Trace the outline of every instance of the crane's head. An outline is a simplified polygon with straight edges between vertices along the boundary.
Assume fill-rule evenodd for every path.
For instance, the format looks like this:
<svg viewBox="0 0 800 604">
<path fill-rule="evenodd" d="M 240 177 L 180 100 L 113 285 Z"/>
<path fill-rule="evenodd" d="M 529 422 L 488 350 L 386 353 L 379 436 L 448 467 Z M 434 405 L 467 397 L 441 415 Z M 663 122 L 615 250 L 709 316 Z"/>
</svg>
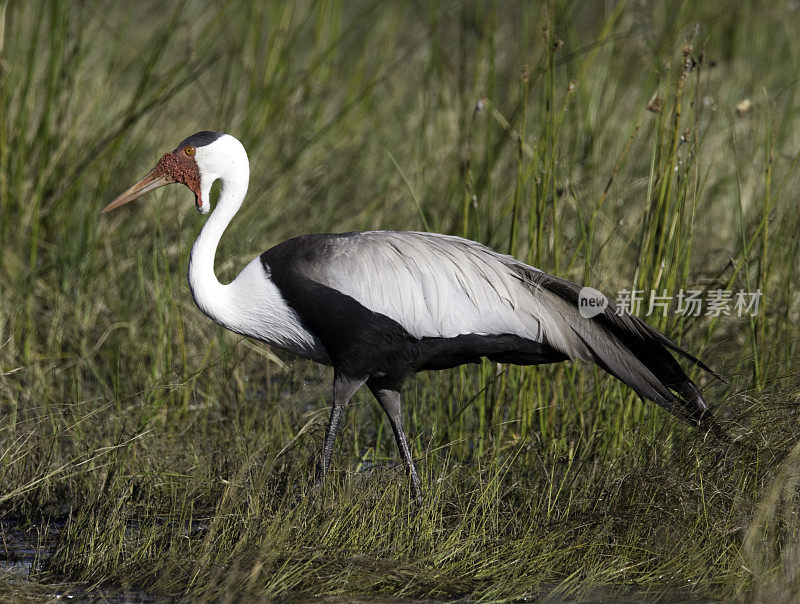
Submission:
<svg viewBox="0 0 800 604">
<path fill-rule="evenodd" d="M 102 212 L 107 212 L 136 199 L 155 189 L 168 184 L 180 183 L 186 186 L 194 193 L 196 206 L 201 213 L 208 213 L 210 206 L 209 196 L 212 184 L 216 179 L 236 175 L 245 179 L 245 186 L 249 173 L 247 154 L 239 141 L 231 135 L 208 131 L 203 131 L 190 136 L 182 141 L 175 150 L 164 154 L 149 174 L 114 199 Z"/>
</svg>

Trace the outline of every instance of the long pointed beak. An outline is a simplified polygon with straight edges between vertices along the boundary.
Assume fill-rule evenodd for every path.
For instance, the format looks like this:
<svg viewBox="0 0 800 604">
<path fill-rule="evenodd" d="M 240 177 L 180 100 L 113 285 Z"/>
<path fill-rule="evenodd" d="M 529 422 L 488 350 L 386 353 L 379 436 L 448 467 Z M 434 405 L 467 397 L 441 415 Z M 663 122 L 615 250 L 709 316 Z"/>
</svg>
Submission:
<svg viewBox="0 0 800 604">
<path fill-rule="evenodd" d="M 154 170 L 149 174 L 118 196 L 102 210 L 102 213 L 106 213 L 138 198 L 162 186 L 176 182 L 165 175 L 156 175 Z"/>
</svg>

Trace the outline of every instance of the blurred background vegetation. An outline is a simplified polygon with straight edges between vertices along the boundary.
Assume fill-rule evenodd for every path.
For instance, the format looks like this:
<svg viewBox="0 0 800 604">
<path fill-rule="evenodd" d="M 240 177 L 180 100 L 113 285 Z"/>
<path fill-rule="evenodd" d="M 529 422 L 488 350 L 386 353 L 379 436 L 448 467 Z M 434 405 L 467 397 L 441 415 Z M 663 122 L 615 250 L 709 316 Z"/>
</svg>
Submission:
<svg viewBox="0 0 800 604">
<path fill-rule="evenodd" d="M 0 571 L 0 593 L 32 598 L 59 589 L 76 595 L 129 589 L 194 598 L 352 596 L 472 598 L 550 597 L 789 598 L 800 590 L 799 405 L 800 133 L 800 5 L 796 1 L 712 2 L 314 2 L 22 2 L 0 0 L 0 514 L 6 561 L 28 556 L 30 575 Z M 171 186 L 107 217 L 98 212 L 187 135 L 206 129 L 228 132 L 242 140 L 251 158 L 251 182 L 247 200 L 216 254 L 220 281 L 230 280 L 247 260 L 285 238 L 305 233 L 371 229 L 426 230 L 468 236 L 556 274 L 615 295 L 620 289 L 763 292 L 755 316 L 654 315 L 647 319 L 723 374 L 728 384 L 704 381 L 706 397 L 735 439 L 731 446 L 699 434 L 595 368 L 573 363 L 534 369 L 485 364 L 419 376 L 407 385 L 405 415 L 426 490 L 425 503 L 414 507 L 382 413 L 364 392 L 350 406 L 329 484 L 320 496 L 308 486 L 327 415 L 331 371 L 246 340 L 215 326 L 195 308 L 185 281 L 189 250 L 203 223 L 187 191 Z"/>
</svg>

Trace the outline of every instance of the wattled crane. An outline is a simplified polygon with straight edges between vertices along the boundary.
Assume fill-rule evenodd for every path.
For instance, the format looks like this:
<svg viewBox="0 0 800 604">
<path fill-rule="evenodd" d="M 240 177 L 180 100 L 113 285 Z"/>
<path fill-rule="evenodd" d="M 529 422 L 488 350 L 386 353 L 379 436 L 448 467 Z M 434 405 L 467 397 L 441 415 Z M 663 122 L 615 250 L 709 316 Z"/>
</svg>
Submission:
<svg viewBox="0 0 800 604">
<path fill-rule="evenodd" d="M 214 257 L 220 238 L 244 200 L 249 180 L 249 160 L 243 145 L 231 135 L 205 131 L 186 138 L 174 151 L 165 154 L 149 174 L 120 195 L 103 210 L 112 210 L 168 183 L 182 183 L 194 193 L 197 210 L 206 215 L 211 211 L 210 190 L 216 179 L 222 183 L 218 201 L 193 246 L 187 278 L 196 304 L 212 320 L 234 332 L 334 368 L 333 403 L 317 473 L 319 483 L 327 472 L 345 406 L 359 387 L 366 384 L 387 415 L 415 495 L 419 499 L 420 485 L 402 422 L 401 387 L 406 376 L 423 370 L 444 369 L 486 358 L 503 363 L 534 365 L 576 359 L 595 363 L 640 394 L 690 422 L 719 431 L 699 390 L 673 357 L 673 352 L 713 374 L 710 369 L 667 337 L 633 315 L 617 313 L 612 303 L 590 318 L 579 311 L 580 287 L 467 239 L 434 233 L 377 231 L 305 235 L 280 243 L 246 265 L 232 282 L 222 285 L 214 274 Z"/>
</svg>

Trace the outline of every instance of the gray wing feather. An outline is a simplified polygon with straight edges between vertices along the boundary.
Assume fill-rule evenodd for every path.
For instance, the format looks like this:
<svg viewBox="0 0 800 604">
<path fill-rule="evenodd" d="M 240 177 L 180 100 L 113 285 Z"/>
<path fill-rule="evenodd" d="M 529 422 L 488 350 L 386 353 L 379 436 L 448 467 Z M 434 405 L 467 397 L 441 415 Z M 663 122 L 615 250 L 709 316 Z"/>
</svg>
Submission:
<svg viewBox="0 0 800 604">
<path fill-rule="evenodd" d="M 513 334 L 540 342 L 545 334 L 558 340 L 555 327 L 546 311 L 508 263 L 513 260 L 479 244 L 456 237 L 424 233 L 376 231 L 332 236 L 327 242 L 325 253 L 302 265 L 302 271 L 307 277 L 350 296 L 369 309 L 394 319 L 415 337 L 453 337 L 464 334 Z"/>
</svg>

